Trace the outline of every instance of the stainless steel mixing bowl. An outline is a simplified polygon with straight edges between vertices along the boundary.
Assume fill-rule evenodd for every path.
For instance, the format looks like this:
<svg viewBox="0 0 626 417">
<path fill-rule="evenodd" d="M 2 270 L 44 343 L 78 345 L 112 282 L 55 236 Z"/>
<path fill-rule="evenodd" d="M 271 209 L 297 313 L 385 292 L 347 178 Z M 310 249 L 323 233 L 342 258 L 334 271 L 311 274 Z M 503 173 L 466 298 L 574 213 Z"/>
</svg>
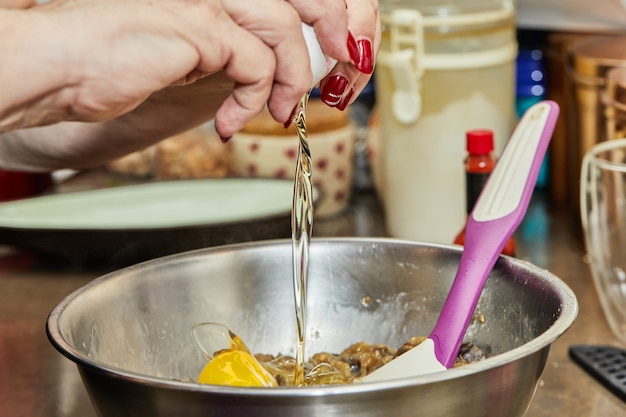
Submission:
<svg viewBox="0 0 626 417">
<path fill-rule="evenodd" d="M 239 335 L 255 353 L 294 353 L 296 338 L 292 283 L 291 240 L 278 240 L 218 247 L 159 258 L 105 275 L 68 296 L 51 313 L 46 326 L 53 346 L 76 363 L 99 416 L 204 416 L 326 416 L 426 416 L 431 417 L 522 416 L 528 408 L 548 356 L 551 343 L 567 330 L 577 316 L 577 302 L 571 290 L 555 276 L 526 262 L 506 257 L 499 259 L 487 283 L 476 312 L 482 320 L 473 320 L 466 337 L 483 348 L 491 356 L 483 361 L 436 374 L 381 383 L 299 388 L 243 388 L 201 385 L 186 381 L 195 378 L 206 361 L 192 338 L 191 327 L 207 320 L 222 323 Z M 415 243 L 396 240 L 348 238 L 312 241 L 310 259 L 307 356 L 322 351 L 339 352 L 358 340 L 399 346 L 413 335 L 427 335 L 434 324 L 460 260 L 460 250 L 456 247 Z"/>
</svg>

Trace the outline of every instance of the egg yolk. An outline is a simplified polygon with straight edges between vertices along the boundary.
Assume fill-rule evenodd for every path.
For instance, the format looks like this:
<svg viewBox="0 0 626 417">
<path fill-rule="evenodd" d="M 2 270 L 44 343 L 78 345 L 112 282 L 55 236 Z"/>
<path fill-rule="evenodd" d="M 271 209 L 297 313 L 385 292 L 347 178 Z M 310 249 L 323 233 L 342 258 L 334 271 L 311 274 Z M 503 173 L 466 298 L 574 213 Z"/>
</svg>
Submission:
<svg viewBox="0 0 626 417">
<path fill-rule="evenodd" d="M 235 386 L 244 387 L 276 387 L 277 383 L 273 376 L 249 353 L 241 350 L 227 350 L 219 353 L 207 363 L 200 373 L 197 379 L 197 383 Z"/>
</svg>

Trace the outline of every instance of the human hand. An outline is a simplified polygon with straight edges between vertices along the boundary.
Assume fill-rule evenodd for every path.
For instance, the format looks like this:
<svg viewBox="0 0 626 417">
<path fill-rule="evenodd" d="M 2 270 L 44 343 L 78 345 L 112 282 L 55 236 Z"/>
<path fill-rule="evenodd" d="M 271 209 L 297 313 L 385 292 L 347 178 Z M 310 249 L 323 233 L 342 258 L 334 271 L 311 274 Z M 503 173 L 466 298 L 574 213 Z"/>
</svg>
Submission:
<svg viewBox="0 0 626 417">
<path fill-rule="evenodd" d="M 215 116 L 217 133 L 228 138 L 262 110 L 266 103 L 277 121 L 287 121 L 298 99 L 311 87 L 311 75 L 299 14 L 286 1 L 266 0 L 261 6 L 258 0 L 240 0 L 236 2 L 165 0 L 154 2 L 147 0 L 57 0 L 26 11 L 0 11 L 0 19 L 15 24 L 6 30 L 15 29 L 16 48 L 26 46 L 0 73 L 0 83 L 4 98 L 0 103 L 0 131 L 55 123 L 66 120 L 94 122 L 113 119 L 134 109 L 155 92 L 173 85 L 187 85 L 198 79 L 222 70 L 234 82 L 232 93 L 221 105 Z M 15 74 L 23 74 L 26 67 L 29 83 L 14 84 Z M 2 74 L 8 75 L 7 80 L 2 80 Z"/>
<path fill-rule="evenodd" d="M 307 0 L 288 0 L 299 13 L 303 21 L 310 24 L 314 27 L 321 46 L 327 55 L 340 61 L 320 83 L 321 93 L 321 100 L 330 106 L 343 110 L 354 100 L 367 84 L 373 72 L 375 61 L 375 55 L 379 48 L 381 32 L 377 0 L 347 0 L 343 2 L 335 0 L 321 0 L 313 3 Z"/>
</svg>

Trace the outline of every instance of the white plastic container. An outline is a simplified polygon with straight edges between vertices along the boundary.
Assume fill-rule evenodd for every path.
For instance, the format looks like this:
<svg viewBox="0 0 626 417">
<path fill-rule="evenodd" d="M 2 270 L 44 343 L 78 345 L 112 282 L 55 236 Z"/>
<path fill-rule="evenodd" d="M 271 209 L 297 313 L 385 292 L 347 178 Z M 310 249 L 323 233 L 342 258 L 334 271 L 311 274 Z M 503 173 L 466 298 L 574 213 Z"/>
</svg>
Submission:
<svg viewBox="0 0 626 417">
<path fill-rule="evenodd" d="M 387 230 L 393 237 L 450 244 L 465 222 L 465 194 L 463 161 L 465 156 L 465 132 L 472 129 L 491 129 L 494 133 L 496 156 L 501 151 L 515 125 L 515 60 L 517 52 L 514 6 L 508 1 L 441 1 L 382 0 L 381 17 L 383 24 L 383 40 L 377 60 L 376 75 L 377 106 L 380 117 L 378 153 L 376 163 L 379 189 L 385 209 Z"/>
<path fill-rule="evenodd" d="M 596 0 L 592 1 L 584 0 L 516 0 L 518 28 L 557 31 L 570 31 L 579 33 L 590 32 L 623 32 L 626 21 L 626 0 Z"/>
</svg>

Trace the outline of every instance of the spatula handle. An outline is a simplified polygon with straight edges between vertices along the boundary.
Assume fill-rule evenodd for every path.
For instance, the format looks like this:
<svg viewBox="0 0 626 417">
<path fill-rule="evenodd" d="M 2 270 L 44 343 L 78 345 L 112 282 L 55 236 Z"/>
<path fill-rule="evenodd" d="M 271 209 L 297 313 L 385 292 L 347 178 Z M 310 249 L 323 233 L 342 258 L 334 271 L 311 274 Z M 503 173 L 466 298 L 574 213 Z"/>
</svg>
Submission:
<svg viewBox="0 0 626 417">
<path fill-rule="evenodd" d="M 450 368 L 454 362 L 484 285 L 505 244 L 523 219 L 533 192 L 541 165 L 551 138 L 559 111 L 555 102 L 543 101 L 530 108 L 522 118 L 505 148 L 476 203 L 468 220 L 464 248 L 456 276 L 437 322 L 430 336 L 435 342 L 435 356 L 445 367 Z"/>
</svg>

